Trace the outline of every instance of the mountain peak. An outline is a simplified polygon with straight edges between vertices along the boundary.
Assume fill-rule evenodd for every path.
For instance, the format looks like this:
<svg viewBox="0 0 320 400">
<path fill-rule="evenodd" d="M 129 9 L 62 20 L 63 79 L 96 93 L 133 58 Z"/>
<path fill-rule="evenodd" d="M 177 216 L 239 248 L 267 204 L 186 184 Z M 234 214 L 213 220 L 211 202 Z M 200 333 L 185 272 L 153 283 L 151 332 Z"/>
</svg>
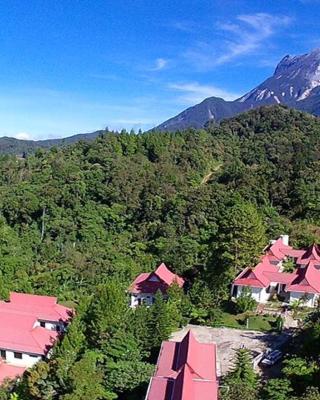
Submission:
<svg viewBox="0 0 320 400">
<path fill-rule="evenodd" d="M 296 56 L 286 55 L 278 64 L 273 75 L 257 87 L 244 96 L 239 99 L 240 102 L 248 102 L 252 108 L 257 102 L 261 105 L 268 104 L 283 103 L 292 106 L 297 102 L 304 100 L 312 94 L 314 89 L 320 86 L 320 49 L 315 49 L 309 53 Z"/>
<path fill-rule="evenodd" d="M 218 122 L 222 119 L 230 117 L 247 110 L 265 105 L 282 104 L 298 109 L 312 113 L 320 116 L 320 48 L 316 48 L 310 52 L 302 55 L 293 56 L 287 55 L 281 59 L 277 66 L 273 75 L 243 96 L 236 100 L 232 101 L 226 101 L 212 97 L 203 102 L 184 111 L 177 116 L 170 119 L 157 127 L 160 130 L 174 130 L 183 129 L 191 127 L 199 128 L 204 126 L 208 120 Z"/>
<path fill-rule="evenodd" d="M 281 60 L 277 66 L 275 71 L 274 76 L 276 76 L 288 70 L 296 70 L 302 67 L 304 72 L 311 70 L 317 69 L 320 64 L 320 48 L 317 48 L 309 53 L 297 56 L 293 56 L 287 55 Z"/>
<path fill-rule="evenodd" d="M 274 76 L 276 76 L 280 74 L 286 70 L 292 65 L 292 60 L 295 58 L 289 55 L 285 55 L 287 56 L 283 57 L 276 67 L 274 74 Z"/>
</svg>

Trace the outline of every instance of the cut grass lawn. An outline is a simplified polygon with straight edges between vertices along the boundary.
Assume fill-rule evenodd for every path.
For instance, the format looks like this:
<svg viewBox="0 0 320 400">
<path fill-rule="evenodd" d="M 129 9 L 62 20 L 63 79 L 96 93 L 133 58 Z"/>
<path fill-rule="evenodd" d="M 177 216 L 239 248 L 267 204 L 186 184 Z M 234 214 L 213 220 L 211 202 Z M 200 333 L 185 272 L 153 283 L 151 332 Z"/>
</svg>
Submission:
<svg viewBox="0 0 320 400">
<path fill-rule="evenodd" d="M 223 311 L 221 315 L 217 324 L 214 324 L 214 326 L 222 326 L 239 329 L 244 329 L 255 330 L 265 332 L 275 330 L 276 326 L 276 317 L 269 315 L 253 315 L 249 317 L 248 326 L 246 322 L 247 318 L 246 314 L 234 314 Z"/>
</svg>

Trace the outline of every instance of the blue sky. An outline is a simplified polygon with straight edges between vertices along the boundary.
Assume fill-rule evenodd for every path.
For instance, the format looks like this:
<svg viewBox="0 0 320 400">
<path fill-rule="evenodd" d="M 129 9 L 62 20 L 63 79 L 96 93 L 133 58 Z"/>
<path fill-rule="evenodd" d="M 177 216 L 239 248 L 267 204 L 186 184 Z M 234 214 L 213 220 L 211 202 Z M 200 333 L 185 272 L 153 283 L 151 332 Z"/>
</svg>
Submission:
<svg viewBox="0 0 320 400">
<path fill-rule="evenodd" d="M 113 129 L 148 129 L 209 96 L 220 96 L 231 100 L 245 93 L 272 73 L 277 62 L 286 54 L 300 54 L 320 46 L 319 0 L 97 0 L 2 0 L 0 4 L 0 114 L 1 126 L 0 135 L 37 139 L 64 136 L 109 127 Z"/>
</svg>

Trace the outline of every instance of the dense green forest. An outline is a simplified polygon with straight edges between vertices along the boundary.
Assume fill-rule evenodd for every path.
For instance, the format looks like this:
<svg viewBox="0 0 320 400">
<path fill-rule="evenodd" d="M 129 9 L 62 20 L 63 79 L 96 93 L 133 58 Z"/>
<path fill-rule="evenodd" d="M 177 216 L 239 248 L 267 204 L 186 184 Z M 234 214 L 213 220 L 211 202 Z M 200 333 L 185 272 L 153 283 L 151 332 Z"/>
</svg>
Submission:
<svg viewBox="0 0 320 400">
<path fill-rule="evenodd" d="M 228 297 L 230 280 L 245 266 L 252 265 L 269 239 L 288 232 L 294 245 L 304 246 L 320 239 L 320 121 L 315 117 L 280 106 L 273 106 L 251 111 L 203 130 L 190 130 L 173 133 L 102 133 L 93 143 L 79 142 L 69 147 L 41 150 L 23 159 L 7 155 L 0 158 L 0 296 L 5 299 L 10 290 L 55 295 L 63 302 L 76 308 L 77 314 L 65 337 L 56 348 L 50 362 L 41 362 L 15 387 L 10 399 L 109 399 L 118 398 L 128 400 L 143 398 L 160 343 L 175 329 L 189 321 L 211 323 L 219 318 L 220 305 Z M 158 296 L 155 306 L 150 309 L 143 307 L 134 312 L 127 307 L 126 289 L 133 278 L 142 271 L 152 271 L 161 260 L 186 278 L 190 289 L 187 295 L 174 286 L 166 303 Z M 0 399 L 7 399 L 12 386 L 9 382 L 0 394 Z M 318 382 L 313 380 L 303 386 L 302 391 Z"/>
</svg>

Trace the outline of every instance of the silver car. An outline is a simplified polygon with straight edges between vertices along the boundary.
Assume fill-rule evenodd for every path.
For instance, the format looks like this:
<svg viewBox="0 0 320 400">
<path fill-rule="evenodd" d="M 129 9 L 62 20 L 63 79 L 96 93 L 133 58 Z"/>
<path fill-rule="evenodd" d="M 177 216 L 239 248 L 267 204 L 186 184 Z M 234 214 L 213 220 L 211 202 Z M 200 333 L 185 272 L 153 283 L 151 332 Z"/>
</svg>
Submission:
<svg viewBox="0 0 320 400">
<path fill-rule="evenodd" d="M 271 366 L 278 362 L 281 358 L 282 358 L 283 354 L 280 350 L 273 350 L 265 356 L 261 362 L 261 364 L 267 366 Z"/>
</svg>

